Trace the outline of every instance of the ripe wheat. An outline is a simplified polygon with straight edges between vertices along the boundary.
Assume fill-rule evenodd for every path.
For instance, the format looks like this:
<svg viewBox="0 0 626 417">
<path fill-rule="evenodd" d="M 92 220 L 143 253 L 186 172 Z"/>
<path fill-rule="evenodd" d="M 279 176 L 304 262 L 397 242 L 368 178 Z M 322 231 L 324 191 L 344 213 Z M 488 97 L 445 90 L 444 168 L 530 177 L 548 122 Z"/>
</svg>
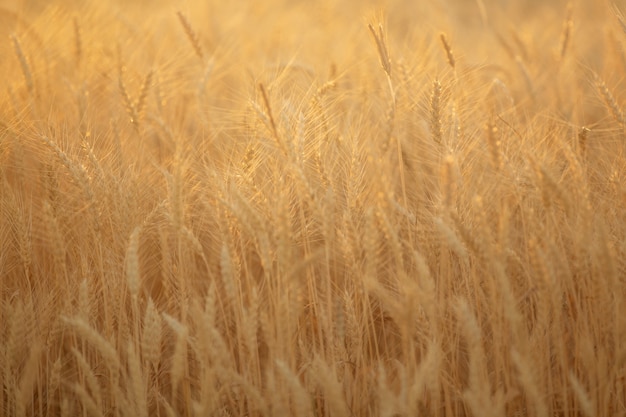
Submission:
<svg viewBox="0 0 626 417">
<path fill-rule="evenodd" d="M 190 1 L 183 14 L 171 0 L 86 4 L 53 0 L 0 10 L 0 71 L 0 266 L 0 416 L 272 416 L 606 416 L 623 414 L 626 317 L 626 188 L 626 117 L 624 113 L 624 15 L 606 2 L 546 2 L 496 1 L 424 3 L 385 2 L 384 17 L 373 19 L 367 2 L 256 2 Z"/>
</svg>

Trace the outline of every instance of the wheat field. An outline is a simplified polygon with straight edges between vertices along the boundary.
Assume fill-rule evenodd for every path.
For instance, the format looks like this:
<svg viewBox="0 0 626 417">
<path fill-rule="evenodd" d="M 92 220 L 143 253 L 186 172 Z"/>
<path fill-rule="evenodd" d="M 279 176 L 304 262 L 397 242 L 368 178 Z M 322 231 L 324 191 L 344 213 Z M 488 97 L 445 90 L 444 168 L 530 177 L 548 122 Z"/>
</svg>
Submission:
<svg viewBox="0 0 626 417">
<path fill-rule="evenodd" d="M 626 79 L 626 6 L 603 0 L 552 1 L 268 0 L 195 1 L 137 0 L 103 2 L 16 0 L 0 4 L 0 416 L 208 416 L 538 416 L 626 416 Z"/>
</svg>

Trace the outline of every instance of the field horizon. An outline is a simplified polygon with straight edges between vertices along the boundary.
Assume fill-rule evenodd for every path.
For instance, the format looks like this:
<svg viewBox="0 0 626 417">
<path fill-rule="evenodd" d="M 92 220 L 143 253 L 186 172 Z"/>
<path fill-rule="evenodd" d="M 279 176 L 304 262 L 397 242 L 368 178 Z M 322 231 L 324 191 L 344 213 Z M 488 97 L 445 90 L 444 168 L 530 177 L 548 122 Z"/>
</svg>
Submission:
<svg viewBox="0 0 626 417">
<path fill-rule="evenodd" d="M 0 386 L 0 416 L 386 416 L 626 416 L 626 133 L 626 17 L 626 5 L 604 1 L 337 1 L 99 1 L 0 1 Z"/>
</svg>

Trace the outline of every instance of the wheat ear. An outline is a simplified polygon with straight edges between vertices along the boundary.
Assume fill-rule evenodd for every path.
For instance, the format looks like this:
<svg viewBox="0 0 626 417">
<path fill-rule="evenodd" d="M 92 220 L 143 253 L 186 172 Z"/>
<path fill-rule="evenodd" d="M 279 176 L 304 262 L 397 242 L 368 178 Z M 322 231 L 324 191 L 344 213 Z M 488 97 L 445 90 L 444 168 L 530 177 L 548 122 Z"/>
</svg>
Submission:
<svg viewBox="0 0 626 417">
<path fill-rule="evenodd" d="M 143 358 L 147 364 L 149 364 L 156 371 L 159 364 L 161 353 L 162 327 L 162 321 L 158 311 L 152 299 L 149 298 L 144 317 L 141 342 L 141 350 Z"/>
<path fill-rule="evenodd" d="M 260 82 L 259 87 L 261 93 L 268 121 L 270 125 L 271 131 L 280 148 L 285 156 L 289 157 L 289 152 L 287 147 L 280 136 L 278 130 L 273 113 L 269 98 L 268 93 L 264 85 Z"/>
<path fill-rule="evenodd" d="M 46 236 L 52 252 L 55 270 L 55 276 L 58 277 L 67 278 L 66 250 L 65 241 L 62 234 L 60 226 L 51 206 L 48 201 L 44 201 L 43 206 L 43 210 L 44 220 L 46 224 Z"/>
<path fill-rule="evenodd" d="M 626 119 L 623 112 L 621 108 L 615 99 L 613 95 L 603 80 L 596 74 L 594 74 L 595 82 L 596 86 L 601 94 L 604 100 L 605 104 L 610 111 L 613 117 L 622 127 L 626 127 Z"/>
<path fill-rule="evenodd" d="M 136 117 L 138 118 L 137 123 L 142 117 L 145 109 L 146 101 L 150 88 L 152 84 L 153 75 L 153 71 L 150 71 L 146 76 L 138 97 L 134 104 L 134 108 L 136 113 Z"/>
<path fill-rule="evenodd" d="M 584 126 L 582 126 L 579 130 L 577 135 L 579 148 L 581 153 L 585 154 L 587 147 L 588 134 L 592 131 L 588 128 Z"/>
<path fill-rule="evenodd" d="M 572 17 L 573 13 L 573 6 L 571 2 L 567 6 L 566 17 L 563 25 L 563 29 L 561 37 L 560 49 L 560 53 L 559 58 L 562 62 L 565 56 L 570 43 L 572 30 L 573 30 L 573 21 Z"/>
<path fill-rule="evenodd" d="M 79 20 L 77 16 L 74 16 L 73 20 L 74 38 L 74 51 L 76 66 L 78 68 L 80 67 L 83 55 L 83 51 L 82 32 Z"/>
<path fill-rule="evenodd" d="M 43 348 L 42 344 L 38 341 L 33 344 L 31 344 L 28 358 L 22 370 L 16 394 L 17 400 L 17 416 L 27 416 L 26 410 L 33 404 L 37 389 L 36 387 L 38 376 L 38 372 L 40 365 Z"/>
<path fill-rule="evenodd" d="M 377 48 L 379 56 L 380 62 L 384 70 L 389 77 L 391 76 L 391 62 L 390 58 L 387 44 L 383 29 L 382 24 L 378 24 L 378 31 L 375 30 L 372 24 L 369 24 L 368 27 L 374 38 Z"/>
<path fill-rule="evenodd" d="M 194 30 L 191 24 L 185 15 L 180 11 L 178 11 L 177 14 L 180 22 L 184 30 L 186 35 L 192 46 L 197 56 L 202 60 L 204 60 L 204 54 L 197 34 Z"/>
<path fill-rule="evenodd" d="M 582 382 L 576 377 L 574 373 L 570 371 L 569 376 L 569 380 L 572 387 L 575 395 L 582 409 L 584 416 L 589 417 L 596 417 L 595 406 L 590 396 L 586 391 L 584 387 Z"/>
<path fill-rule="evenodd" d="M 494 122 L 491 119 L 486 126 L 486 137 L 491 157 L 491 161 L 494 169 L 499 170 L 502 168 L 501 147 L 501 141 L 499 137 L 499 132 L 498 128 Z"/>
<path fill-rule="evenodd" d="M 443 134 L 442 130 L 441 111 L 441 104 L 442 86 L 440 82 L 436 79 L 433 83 L 433 87 L 430 104 L 431 104 L 430 110 L 431 110 L 430 116 L 430 120 L 431 134 L 435 143 L 438 145 L 442 145 L 442 138 Z"/>
<path fill-rule="evenodd" d="M 71 327 L 86 341 L 99 351 L 108 367 L 114 381 L 117 379 L 118 372 L 121 368 L 121 364 L 115 347 L 94 329 L 84 320 L 80 318 L 72 318 L 62 317 L 62 321 Z M 115 381 L 111 384 L 115 386 Z"/>
<path fill-rule="evenodd" d="M 172 396 L 176 396 L 175 395 L 186 371 L 187 355 L 188 337 L 189 331 L 187 327 L 174 318 L 164 313 L 163 312 L 163 317 L 168 325 L 172 328 L 176 335 L 176 341 L 171 363 L 170 375 L 172 391 Z"/>
<path fill-rule="evenodd" d="M 102 409 L 102 395 L 100 387 L 97 378 L 92 369 L 87 359 L 80 351 L 73 347 L 71 350 L 75 357 L 78 368 L 82 372 L 84 381 L 80 384 L 83 385 L 90 391 L 94 401 L 97 409 Z"/>
<path fill-rule="evenodd" d="M 548 409 L 543 399 L 542 398 L 540 385 L 537 383 L 537 379 L 533 371 L 534 368 L 531 363 L 530 365 L 524 356 L 514 348 L 511 352 L 511 358 L 514 365 L 518 372 L 519 381 L 521 385 L 528 397 L 529 401 L 535 409 L 536 416 L 541 417 L 548 417 L 549 415 Z"/>
<path fill-rule="evenodd" d="M 32 95 L 34 91 L 34 84 L 32 72 L 30 66 L 26 57 L 23 51 L 19 37 L 15 34 L 11 34 L 10 36 L 13 43 L 15 53 L 18 59 L 25 79 L 28 92 Z"/>
<path fill-rule="evenodd" d="M 614 13 L 624 33 L 626 33 L 626 19 L 621 11 L 616 4 L 613 5 Z"/>
<path fill-rule="evenodd" d="M 447 60 L 452 69 L 456 69 L 455 66 L 456 63 L 453 51 L 445 33 L 442 32 L 440 35 L 440 39 L 447 56 Z"/>
</svg>

